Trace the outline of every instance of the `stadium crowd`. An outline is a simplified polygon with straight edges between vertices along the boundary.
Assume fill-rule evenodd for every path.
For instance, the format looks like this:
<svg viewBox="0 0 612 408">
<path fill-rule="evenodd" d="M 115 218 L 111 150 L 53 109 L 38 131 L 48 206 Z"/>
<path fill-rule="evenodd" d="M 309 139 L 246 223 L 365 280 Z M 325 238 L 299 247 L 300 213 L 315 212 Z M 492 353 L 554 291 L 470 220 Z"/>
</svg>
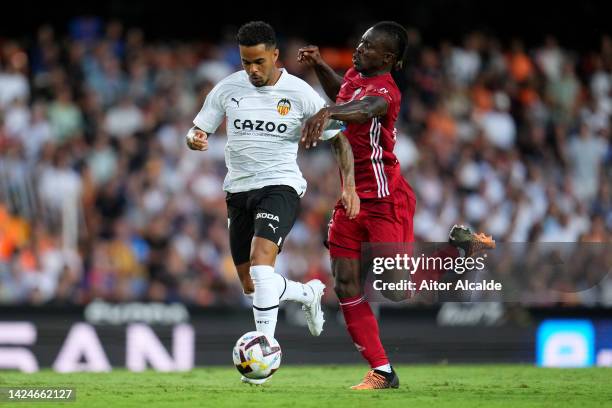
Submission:
<svg viewBox="0 0 612 408">
<path fill-rule="evenodd" d="M 94 299 L 176 301 L 197 305 L 237 305 L 245 303 L 230 256 L 222 179 L 225 175 L 223 127 L 210 140 L 209 152 L 189 151 L 183 137 L 213 84 L 240 68 L 238 49 L 231 35 L 218 44 L 147 41 L 144 31 L 94 18 L 74 19 L 65 37 L 44 25 L 30 41 L 0 40 L 0 304 L 85 304 Z M 403 94 L 396 149 L 404 174 L 418 194 L 415 234 L 421 241 L 446 241 L 450 225 L 463 222 L 494 236 L 498 242 L 610 242 L 612 235 L 612 151 L 610 120 L 612 112 L 612 36 L 603 36 L 592 52 L 580 54 L 565 48 L 552 36 L 530 49 L 516 39 L 506 44 L 492 36 L 477 32 L 466 35 L 463 42 L 429 45 L 411 28 L 406 68 L 395 76 Z M 301 212 L 278 260 L 277 272 L 304 281 L 317 277 L 331 285 L 328 253 L 323 244 L 331 209 L 339 196 L 338 171 L 327 145 L 300 152 L 300 166 L 309 186 L 301 205 Z M 609 278 L 584 300 L 579 293 L 570 297 L 552 293 L 543 281 L 525 299 L 547 299 L 548 303 L 595 304 L 612 305 L 612 283 Z M 282 65 L 320 90 L 314 75 L 296 62 L 297 50 L 306 40 L 285 37 L 280 45 Z M 349 67 L 352 49 L 322 48 L 323 57 L 341 72 Z M 327 301 L 334 301 L 331 289 Z"/>
</svg>

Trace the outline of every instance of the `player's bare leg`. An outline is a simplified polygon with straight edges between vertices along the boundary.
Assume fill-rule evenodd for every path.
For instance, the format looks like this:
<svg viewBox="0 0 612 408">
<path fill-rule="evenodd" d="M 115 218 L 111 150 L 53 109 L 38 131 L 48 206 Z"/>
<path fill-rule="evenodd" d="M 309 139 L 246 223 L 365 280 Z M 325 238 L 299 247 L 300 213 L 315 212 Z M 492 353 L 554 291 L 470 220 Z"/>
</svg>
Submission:
<svg viewBox="0 0 612 408">
<path fill-rule="evenodd" d="M 389 363 L 384 349 L 380 341 L 378 325 L 370 307 L 363 295 L 361 286 L 360 263 L 359 259 L 347 258 L 332 258 L 332 270 L 335 280 L 335 291 L 340 300 L 340 304 L 347 326 L 348 331 L 355 345 L 365 359 L 369 362 L 371 369 L 360 384 L 350 387 L 357 390 L 366 389 L 398 388 L 399 382 L 397 375 Z"/>
<path fill-rule="evenodd" d="M 334 289 L 339 299 L 357 296 L 361 294 L 360 267 L 360 263 L 359 259 L 345 258 L 332 258 L 332 273 L 335 280 L 335 285 Z"/>
<path fill-rule="evenodd" d="M 278 246 L 273 242 L 267 239 L 259 237 L 254 237 L 252 241 L 250 259 L 250 266 L 259 265 L 268 265 L 273 266 L 275 262 L 278 251 Z"/>
<path fill-rule="evenodd" d="M 251 298 L 253 297 L 254 287 L 250 274 L 250 266 L 251 266 L 250 262 L 246 262 L 239 265 L 236 265 L 237 273 L 243 289 L 243 293 L 248 297 Z"/>
</svg>

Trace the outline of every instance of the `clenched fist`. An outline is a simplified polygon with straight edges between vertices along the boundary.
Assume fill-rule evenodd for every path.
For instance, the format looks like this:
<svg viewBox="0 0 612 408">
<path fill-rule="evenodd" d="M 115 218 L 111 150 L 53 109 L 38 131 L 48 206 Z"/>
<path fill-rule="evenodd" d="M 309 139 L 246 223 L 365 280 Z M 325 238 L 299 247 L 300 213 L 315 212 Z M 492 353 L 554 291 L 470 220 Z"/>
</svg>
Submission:
<svg viewBox="0 0 612 408">
<path fill-rule="evenodd" d="M 186 136 L 186 144 L 191 150 L 195 150 L 204 151 L 208 150 L 208 143 L 207 139 L 208 137 L 207 133 L 193 126 L 188 132 Z"/>
<path fill-rule="evenodd" d="M 297 61 L 311 67 L 321 64 L 322 60 L 318 46 L 311 45 L 303 47 L 298 50 L 298 54 Z"/>
</svg>

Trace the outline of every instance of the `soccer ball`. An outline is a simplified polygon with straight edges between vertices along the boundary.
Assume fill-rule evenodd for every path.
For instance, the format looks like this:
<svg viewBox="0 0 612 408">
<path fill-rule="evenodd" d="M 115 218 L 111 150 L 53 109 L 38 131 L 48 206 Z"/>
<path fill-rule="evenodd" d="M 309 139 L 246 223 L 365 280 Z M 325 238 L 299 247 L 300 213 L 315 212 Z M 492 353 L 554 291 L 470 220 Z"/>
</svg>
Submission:
<svg viewBox="0 0 612 408">
<path fill-rule="evenodd" d="M 280 367 L 282 352 L 279 344 L 274 338 L 257 331 L 252 331 L 246 333 L 238 339 L 233 349 L 233 361 L 238 371 L 245 377 L 252 379 L 264 379 L 269 377 Z"/>
</svg>

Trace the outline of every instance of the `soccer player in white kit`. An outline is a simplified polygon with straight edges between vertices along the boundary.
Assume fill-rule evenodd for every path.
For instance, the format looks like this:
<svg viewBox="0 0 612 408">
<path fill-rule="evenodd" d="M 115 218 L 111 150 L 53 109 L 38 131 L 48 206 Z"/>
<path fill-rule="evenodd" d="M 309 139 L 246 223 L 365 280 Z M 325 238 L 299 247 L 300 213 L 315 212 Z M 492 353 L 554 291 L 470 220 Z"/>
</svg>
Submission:
<svg viewBox="0 0 612 408">
<path fill-rule="evenodd" d="M 273 29 L 269 24 L 259 21 L 245 24 L 240 28 L 237 36 L 244 70 L 234 73 L 218 83 L 208 95 L 201 110 L 193 121 L 195 126 L 186 134 L 187 144 L 192 150 L 208 150 L 207 138 L 227 118 L 227 139 L 225 159 L 228 170 L 223 187 L 227 194 L 227 202 L 231 253 L 246 296 L 253 294 L 253 313 L 257 330 L 274 337 L 279 301 L 289 300 L 301 303 L 311 334 L 317 337 L 323 329 L 324 317 L 321 308 L 321 299 L 325 286 L 320 280 L 312 280 L 304 284 L 289 280 L 274 272 L 275 259 L 296 219 L 300 199 L 305 193 L 306 183 L 296 162 L 299 141 L 303 123 L 324 106 L 325 102 L 307 83 L 275 65 L 279 54 Z M 330 140 L 343 177 L 342 199 L 349 215 L 355 217 L 359 211 L 359 199 L 355 191 L 352 150 L 347 139 L 339 130 L 341 124 L 337 123 L 324 132 L 323 139 Z M 244 377 L 243 381 L 254 382 Z"/>
</svg>

